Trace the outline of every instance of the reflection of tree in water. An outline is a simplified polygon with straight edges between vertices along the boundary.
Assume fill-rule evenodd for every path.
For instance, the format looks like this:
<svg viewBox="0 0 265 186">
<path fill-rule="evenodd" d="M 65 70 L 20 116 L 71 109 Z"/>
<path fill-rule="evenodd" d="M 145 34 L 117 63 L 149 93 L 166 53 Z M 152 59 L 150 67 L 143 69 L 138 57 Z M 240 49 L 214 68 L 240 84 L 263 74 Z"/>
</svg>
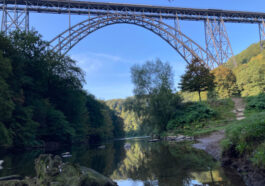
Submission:
<svg viewBox="0 0 265 186">
<path fill-rule="evenodd" d="M 78 147 L 73 148 L 72 151 L 72 158 L 71 158 L 74 163 L 77 163 L 83 166 L 91 168 L 107 176 L 111 175 L 111 174 L 117 167 L 120 161 L 122 161 L 125 157 L 124 143 L 125 142 L 121 141 L 119 142 L 107 144 L 105 148 L 104 149 L 100 149 L 96 148 L 92 149 L 84 148 L 84 146 Z"/>
<path fill-rule="evenodd" d="M 121 163 L 117 170 L 114 171 L 111 178 L 117 180 L 123 180 L 129 178 L 135 180 L 142 180 L 145 185 L 161 185 L 159 186 L 168 185 L 166 186 L 175 185 L 190 185 L 191 180 L 195 179 L 203 183 L 203 180 L 207 181 L 210 179 L 202 177 L 209 174 L 211 170 L 216 170 L 212 173 L 213 178 L 211 178 L 221 184 L 224 180 L 223 174 L 222 174 L 216 169 L 218 165 L 212 158 L 202 151 L 196 150 L 187 145 L 168 144 L 156 143 L 157 144 L 143 143 L 136 142 L 132 144 L 130 149 L 126 151 L 126 157 Z"/>
<path fill-rule="evenodd" d="M 15 175 L 13 174 L 18 174 L 22 176 L 31 176 L 31 177 L 35 176 L 35 168 L 34 161 L 39 155 L 40 154 L 44 152 L 41 150 L 23 151 L 13 151 L 1 150 L 0 153 L 0 159 L 5 161 L 3 167 L 5 168 L 1 170 L 0 173 L 0 177 L 4 176 Z"/>
</svg>

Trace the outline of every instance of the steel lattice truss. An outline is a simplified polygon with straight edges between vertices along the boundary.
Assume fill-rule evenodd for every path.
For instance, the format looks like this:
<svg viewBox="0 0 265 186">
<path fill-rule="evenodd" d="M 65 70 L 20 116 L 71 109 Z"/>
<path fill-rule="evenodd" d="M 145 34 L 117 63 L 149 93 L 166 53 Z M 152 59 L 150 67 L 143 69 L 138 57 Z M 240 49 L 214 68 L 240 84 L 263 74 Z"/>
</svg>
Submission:
<svg viewBox="0 0 265 186">
<path fill-rule="evenodd" d="M 115 24 L 124 23 L 137 25 L 145 28 L 153 32 L 169 43 L 188 63 L 195 57 L 201 59 L 209 68 L 213 68 L 226 62 L 229 58 L 233 57 L 233 52 L 225 26 L 225 22 L 244 23 L 251 23 L 259 25 L 259 29 L 261 48 L 265 48 L 265 13 L 221 10 L 215 9 L 198 9 L 174 7 L 155 6 L 147 5 L 123 4 L 95 2 L 72 0 L 0 0 L 0 7 L 2 11 L 1 31 L 7 34 L 11 31 L 17 29 L 29 31 L 29 12 L 46 13 L 65 14 L 69 14 L 69 28 L 64 32 L 60 34 L 50 42 L 50 48 L 59 53 L 65 54 L 81 40 L 89 34 L 99 29 L 108 25 Z M 204 21 L 205 33 L 206 49 L 204 49 L 180 31 L 179 20 Z M 73 26 L 71 24 L 71 15 L 87 15 L 88 19 Z M 174 20 L 174 27 L 164 23 L 165 19 Z"/>
<path fill-rule="evenodd" d="M 220 65 L 226 62 L 233 56 L 233 52 L 232 49 L 224 23 L 225 22 L 221 19 L 220 21 L 215 20 L 211 21 L 208 19 L 204 22 L 205 24 L 205 33 L 206 47 L 207 53 L 211 54 L 217 61 L 219 66 Z M 233 60 L 235 60 L 234 57 Z"/>
<path fill-rule="evenodd" d="M 214 67 L 217 62 L 215 60 L 211 55 L 208 57 L 206 51 L 193 41 L 185 35 L 176 29 L 164 23 L 159 20 L 143 16 L 131 15 L 110 14 L 108 15 L 95 17 L 84 21 L 75 25 L 62 33 L 55 38 L 51 41 L 51 45 L 55 47 L 51 49 L 59 53 L 65 54 L 81 40 L 91 33 L 99 29 L 109 25 L 122 23 L 138 25 L 147 29 L 158 35 L 172 46 L 188 63 L 192 60 L 192 58 L 196 57 L 206 64 L 209 67 Z M 207 57 L 210 59 L 207 61 Z"/>
</svg>

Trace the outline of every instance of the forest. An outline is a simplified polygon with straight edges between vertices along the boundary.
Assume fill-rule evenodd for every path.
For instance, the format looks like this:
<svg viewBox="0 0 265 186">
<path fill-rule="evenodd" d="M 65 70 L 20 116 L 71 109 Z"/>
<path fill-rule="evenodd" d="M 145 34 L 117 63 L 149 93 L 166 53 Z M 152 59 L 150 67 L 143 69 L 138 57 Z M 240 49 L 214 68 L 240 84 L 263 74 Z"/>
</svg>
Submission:
<svg viewBox="0 0 265 186">
<path fill-rule="evenodd" d="M 12 32 L 8 38 L 0 34 L 0 135 L 0 145 L 7 147 L 18 147 L 22 148 L 41 147 L 51 144 L 59 145 L 77 143 L 97 143 L 102 140 L 112 139 L 116 137 L 121 137 L 124 135 L 123 128 L 123 120 L 103 102 L 98 100 L 83 89 L 84 79 L 84 72 L 77 66 L 75 61 L 68 57 L 64 57 L 57 55 L 46 49 L 47 44 L 38 33 L 32 31 L 27 34 L 23 32 Z"/>
</svg>

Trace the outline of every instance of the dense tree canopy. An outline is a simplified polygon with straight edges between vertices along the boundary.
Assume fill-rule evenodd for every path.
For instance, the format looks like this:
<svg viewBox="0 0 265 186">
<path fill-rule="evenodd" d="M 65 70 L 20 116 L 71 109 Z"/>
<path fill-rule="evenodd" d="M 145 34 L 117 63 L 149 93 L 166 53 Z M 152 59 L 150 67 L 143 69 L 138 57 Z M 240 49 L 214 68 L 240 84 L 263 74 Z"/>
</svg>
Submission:
<svg viewBox="0 0 265 186">
<path fill-rule="evenodd" d="M 102 139 L 111 138 L 123 135 L 123 121 L 103 103 L 98 101 L 94 97 L 83 90 L 82 86 L 84 82 L 84 75 L 81 69 L 77 66 L 75 61 L 67 57 L 58 56 L 45 48 L 46 44 L 37 33 L 33 32 L 28 33 L 14 32 L 7 38 L 0 34 L 0 135 L 0 145 L 25 147 L 26 146 L 42 146 L 48 142 L 68 143 L 96 141 Z"/>
</svg>

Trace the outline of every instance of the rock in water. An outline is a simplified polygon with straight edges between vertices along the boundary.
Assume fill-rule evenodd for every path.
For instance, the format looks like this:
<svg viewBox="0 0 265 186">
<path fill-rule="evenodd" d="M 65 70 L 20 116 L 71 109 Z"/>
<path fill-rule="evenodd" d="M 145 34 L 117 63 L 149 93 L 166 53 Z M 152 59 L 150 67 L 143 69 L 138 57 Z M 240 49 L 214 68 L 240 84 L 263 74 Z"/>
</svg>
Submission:
<svg viewBox="0 0 265 186">
<path fill-rule="evenodd" d="M 37 174 L 37 185 L 48 185 L 52 183 L 57 186 L 62 186 L 66 185 L 73 186 L 91 186 L 95 185 L 102 186 L 116 186 L 117 184 L 110 179 L 91 169 L 83 167 L 69 163 L 63 163 L 61 158 L 58 156 L 52 157 L 52 155 L 41 155 L 35 162 L 35 166 Z"/>
<path fill-rule="evenodd" d="M 131 144 L 127 143 L 124 145 L 125 150 L 129 150 L 131 148 Z"/>
</svg>

